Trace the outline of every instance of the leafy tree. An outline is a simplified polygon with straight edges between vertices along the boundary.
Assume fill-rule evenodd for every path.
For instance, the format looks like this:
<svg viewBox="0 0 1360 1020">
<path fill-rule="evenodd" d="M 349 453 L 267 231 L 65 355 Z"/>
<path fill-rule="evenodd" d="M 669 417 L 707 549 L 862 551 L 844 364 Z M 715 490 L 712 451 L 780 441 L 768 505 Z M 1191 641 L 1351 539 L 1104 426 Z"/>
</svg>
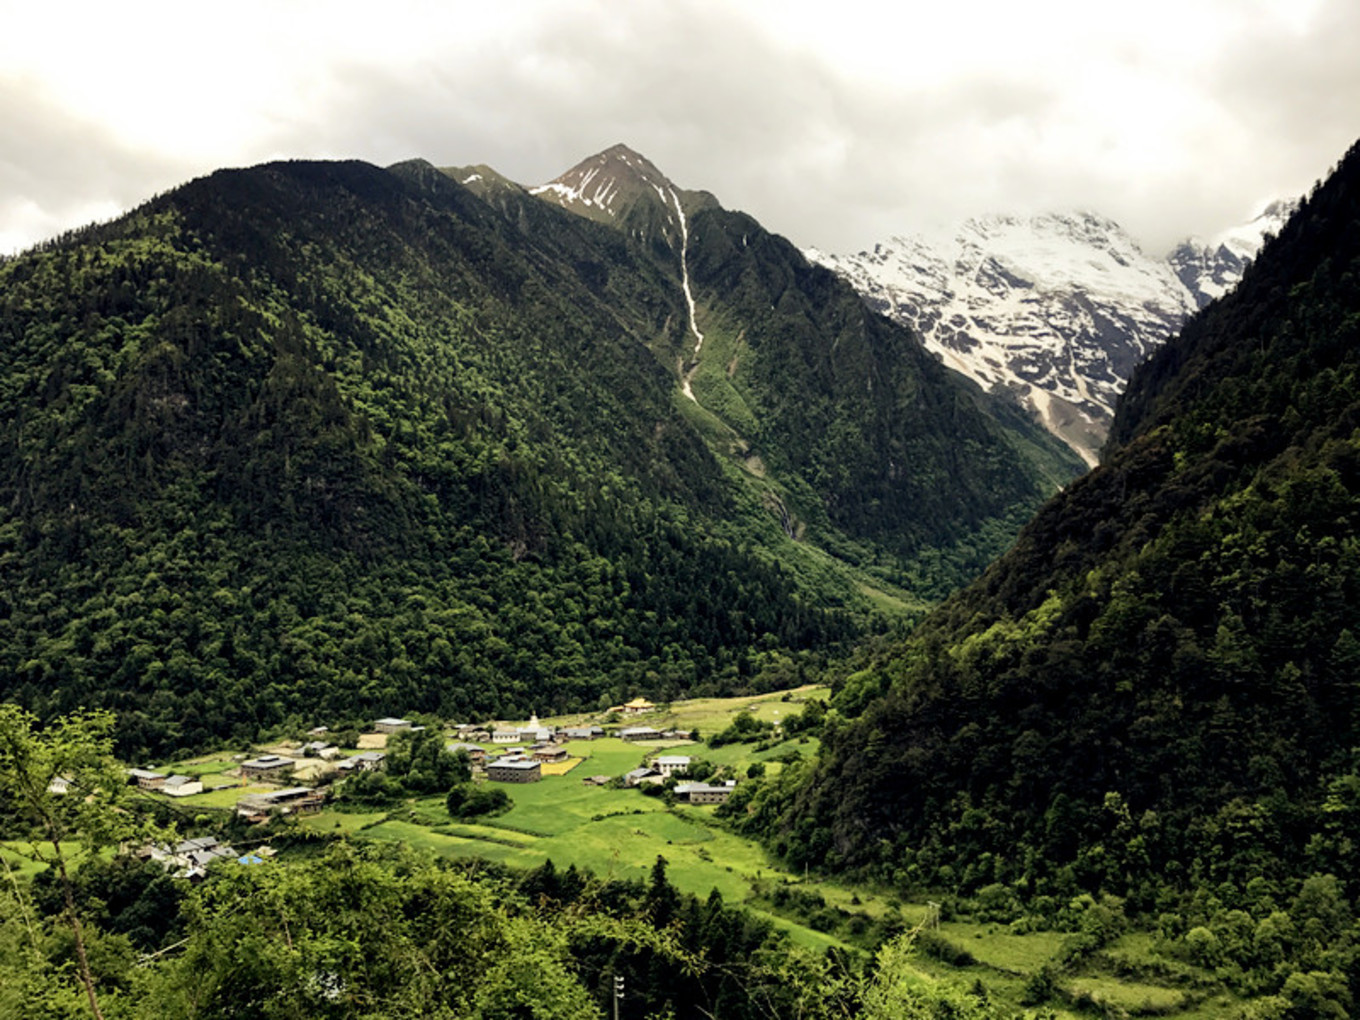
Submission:
<svg viewBox="0 0 1360 1020">
<path fill-rule="evenodd" d="M 406 791 L 400 782 L 394 779 L 381 770 L 361 770 L 345 779 L 339 790 L 338 798 L 343 802 L 350 801 L 360 804 L 384 805 L 397 802 L 404 796 Z"/>
<path fill-rule="evenodd" d="M 493 786 L 464 782 L 456 784 L 449 789 L 446 799 L 446 808 L 452 818 L 462 819 L 494 814 L 507 810 L 512 804 L 511 798 L 504 790 Z"/>
<path fill-rule="evenodd" d="M 946 981 L 929 977 L 912 964 L 913 945 L 917 931 L 902 934 L 884 944 L 877 952 L 873 977 L 863 995 L 862 1020 L 992 1020 L 1006 1015 L 985 998 Z"/>
<path fill-rule="evenodd" d="M 235 869 L 196 890 L 185 906 L 190 935 L 182 956 L 166 964 L 144 1007 L 148 1016 L 282 1020 L 289 1017 L 402 1016 L 592 1020 L 600 1014 L 570 968 L 566 928 L 500 903 L 492 889 L 434 861 L 401 849 L 357 848 L 341 843 L 320 858 L 277 869 Z"/>
<path fill-rule="evenodd" d="M 471 778 L 471 764 L 465 751 L 452 752 L 448 749 L 444 738 L 438 729 L 430 727 L 424 729 L 403 731 L 393 734 L 390 740 L 385 764 L 387 773 L 409 790 L 418 793 L 434 793 L 446 791 L 456 784 L 468 782 Z"/>
<path fill-rule="evenodd" d="M 156 835 L 132 807 L 127 774 L 112 755 L 115 721 L 111 712 L 99 711 L 67 715 L 40 729 L 34 716 L 12 704 L 0 704 L 0 798 L 13 816 L 29 828 L 27 842 L 17 844 L 18 852 L 55 870 L 62 899 L 63 915 L 75 942 L 77 969 L 91 1012 L 102 1020 L 94 973 L 91 966 L 86 933 L 77 906 L 71 863 L 73 851 L 89 857 L 124 843 L 146 841 Z"/>
<path fill-rule="evenodd" d="M 646 908 L 651 919 L 658 928 L 664 928 L 674 919 L 679 907 L 679 894 L 666 876 L 666 859 L 659 854 L 651 870 L 646 899 Z"/>
</svg>

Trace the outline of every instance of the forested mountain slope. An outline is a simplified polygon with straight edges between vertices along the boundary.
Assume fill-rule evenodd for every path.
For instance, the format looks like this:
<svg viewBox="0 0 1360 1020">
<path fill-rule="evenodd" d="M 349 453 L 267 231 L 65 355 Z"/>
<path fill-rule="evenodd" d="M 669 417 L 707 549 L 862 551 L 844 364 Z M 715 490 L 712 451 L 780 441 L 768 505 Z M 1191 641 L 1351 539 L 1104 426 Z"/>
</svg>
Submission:
<svg viewBox="0 0 1360 1020">
<path fill-rule="evenodd" d="M 997 882 L 1028 898 L 1102 891 L 1129 898 L 1130 908 L 1149 911 L 1192 889 L 1212 889 L 1222 907 L 1248 906 L 1250 883 L 1261 879 L 1282 904 L 1308 872 L 1334 873 L 1346 898 L 1358 893 L 1354 853 L 1360 833 L 1360 305 L 1360 153 L 1357 146 L 1261 253 L 1234 293 L 1209 306 L 1132 378 L 1103 465 L 1052 500 L 984 577 L 940 607 L 895 654 L 851 681 L 837 697 L 841 712 L 858 718 L 829 726 L 820 763 L 755 795 L 747 821 L 792 860 L 862 869 L 900 883 L 973 891 Z"/>
<path fill-rule="evenodd" d="M 865 309 L 853 288 L 742 213 L 724 210 L 712 194 L 679 188 L 646 158 L 618 144 L 527 193 L 615 229 L 636 255 L 672 277 L 675 294 L 684 294 L 688 322 L 656 335 L 651 347 L 662 364 L 673 367 L 688 401 L 681 408 L 714 449 L 780 518 L 790 535 L 828 548 L 851 562 L 891 564 L 884 573 L 940 595 L 972 576 L 1004 548 L 1035 507 L 1034 494 L 1051 491 L 1081 471 L 1081 462 L 1008 401 L 991 397 L 935 361 L 911 332 Z M 477 168 L 448 171 L 457 179 L 470 179 L 511 219 L 532 234 L 536 229 L 523 201 Z"/>
<path fill-rule="evenodd" d="M 614 700 L 630 690 L 661 697 L 746 684 L 768 651 L 828 650 L 866 625 L 862 574 L 787 534 L 777 499 L 729 461 L 659 351 L 683 349 L 692 327 L 677 265 L 639 250 L 623 233 L 554 208 L 503 181 L 487 201 L 420 161 L 384 170 L 354 162 L 277 164 L 215 174 L 160 197 L 112 225 L 90 228 L 0 266 L 0 695 L 48 714 L 86 704 L 118 709 L 125 754 L 252 735 L 286 721 L 411 711 L 506 717 Z M 1045 486 L 1035 473 L 1015 479 L 1004 429 L 968 425 L 987 439 L 950 454 L 975 493 L 959 503 L 972 535 L 1019 513 Z M 870 561 L 899 549 L 817 507 L 837 494 L 835 479 L 813 488 L 807 516 L 830 522 L 823 536 Z M 925 557 L 944 530 L 922 528 L 905 551 Z M 935 432 L 943 444 L 960 419 L 948 419 Z"/>
</svg>

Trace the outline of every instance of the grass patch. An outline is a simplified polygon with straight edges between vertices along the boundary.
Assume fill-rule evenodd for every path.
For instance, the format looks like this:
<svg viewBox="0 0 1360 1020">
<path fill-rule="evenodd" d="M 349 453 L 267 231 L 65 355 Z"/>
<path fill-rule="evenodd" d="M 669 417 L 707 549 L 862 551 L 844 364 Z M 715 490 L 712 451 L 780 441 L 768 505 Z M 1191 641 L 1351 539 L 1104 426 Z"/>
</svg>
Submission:
<svg viewBox="0 0 1360 1020">
<path fill-rule="evenodd" d="M 644 758 L 657 752 L 637 743 L 624 741 L 612 736 L 592 741 L 585 740 L 571 741 L 563 745 L 571 757 L 581 759 L 582 776 L 601 774 L 613 777 L 620 776 L 642 764 Z"/>
<path fill-rule="evenodd" d="M 511 846 L 506 842 L 496 842 L 434 831 L 426 827 L 407 822 L 386 820 L 363 831 L 364 838 L 402 842 L 412 846 L 428 850 L 442 857 L 453 858 L 475 857 L 523 869 L 531 869 L 542 864 L 547 857 L 533 848 L 519 848 Z"/>
<path fill-rule="evenodd" d="M 1113 1007 L 1133 1015 L 1166 1015 L 1177 1011 L 1185 1005 L 1186 995 L 1184 991 L 1144 983 L 1128 982 L 1101 975 L 1077 977 L 1071 980 L 1068 989 L 1075 1005 L 1081 1007 L 1087 1000 L 1099 1008 Z"/>
<path fill-rule="evenodd" d="M 541 774 L 544 776 L 559 776 L 566 775 L 582 763 L 583 759 L 577 758 L 571 758 L 562 762 L 545 762 L 541 764 Z"/>
<path fill-rule="evenodd" d="M 1013 934 L 1001 926 L 990 924 L 974 924 L 958 922 L 947 922 L 939 926 L 940 934 L 967 952 L 984 965 L 1014 974 L 1027 975 L 1037 971 L 1044 963 L 1052 961 L 1069 935 L 1061 932 L 1037 932 L 1021 935 Z"/>
<path fill-rule="evenodd" d="M 351 836 L 376 823 L 384 817 L 383 812 L 363 813 L 343 812 L 329 809 L 310 815 L 299 816 L 299 823 L 303 828 L 323 834 L 340 834 Z"/>
<path fill-rule="evenodd" d="M 254 784 L 246 786 L 233 786 L 178 798 L 169 798 L 175 803 L 189 809 L 205 808 L 222 810 L 235 808 L 237 802 L 241 797 L 251 794 L 270 792 L 281 787 Z"/>
<path fill-rule="evenodd" d="M 219 753 L 214 755 L 190 759 L 166 765 L 160 770 L 168 775 L 179 774 L 202 778 L 216 776 L 238 767 L 239 764 L 230 753 Z"/>
<path fill-rule="evenodd" d="M 35 844 L 22 840 L 0 841 L 0 856 L 5 861 L 0 867 L 0 881 L 9 882 L 5 874 L 7 868 L 18 881 L 29 881 L 37 874 L 47 869 L 48 865 L 33 860 L 28 852 Z M 86 856 L 84 850 L 77 844 L 64 842 L 62 846 L 67 868 L 76 869 Z M 51 843 L 39 842 L 37 845 L 45 855 L 52 857 L 54 852 Z M 107 857 L 111 852 L 105 851 Z"/>
</svg>

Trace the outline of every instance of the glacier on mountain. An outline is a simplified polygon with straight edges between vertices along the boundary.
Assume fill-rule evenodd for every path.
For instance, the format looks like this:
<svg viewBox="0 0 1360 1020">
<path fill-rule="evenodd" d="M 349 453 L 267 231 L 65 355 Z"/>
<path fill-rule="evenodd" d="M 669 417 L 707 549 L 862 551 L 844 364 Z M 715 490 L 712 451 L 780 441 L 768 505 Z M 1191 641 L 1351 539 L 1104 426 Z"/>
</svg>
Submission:
<svg viewBox="0 0 1360 1020">
<path fill-rule="evenodd" d="M 1269 231 L 1277 230 L 1292 209 L 1290 203 L 1275 203 L 1252 222 L 1207 241 L 1187 240 L 1165 258 L 1149 257 L 1115 221 L 1089 212 L 1019 216 L 994 215 L 971 219 L 940 239 L 900 235 L 854 256 L 837 256 L 809 248 L 806 257 L 844 276 L 873 308 L 913 328 L 931 352 L 987 389 L 1006 389 L 1092 465 L 1108 431 L 1116 401 L 1133 367 L 1178 329 L 1187 316 L 1233 286 Z"/>
</svg>

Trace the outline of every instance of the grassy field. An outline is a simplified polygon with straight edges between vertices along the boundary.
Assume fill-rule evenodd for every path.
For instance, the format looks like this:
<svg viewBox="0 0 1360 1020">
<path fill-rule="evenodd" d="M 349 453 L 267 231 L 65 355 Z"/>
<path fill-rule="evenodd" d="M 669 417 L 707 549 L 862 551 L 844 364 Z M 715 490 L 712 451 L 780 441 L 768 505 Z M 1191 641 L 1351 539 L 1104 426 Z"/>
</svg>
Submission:
<svg viewBox="0 0 1360 1020">
<path fill-rule="evenodd" d="M 612 737 L 568 743 L 569 766 L 546 767 L 541 782 L 496 785 L 511 797 L 511 808 L 499 816 L 467 822 L 450 819 L 442 795 L 413 798 L 398 806 L 365 812 L 327 810 L 295 823 L 318 833 L 406 843 L 451 859 L 482 860 L 517 869 L 535 868 L 550 859 L 560 869 L 573 865 L 604 878 L 646 881 L 658 856 L 666 858 L 668 879 L 681 891 L 706 898 L 715 888 L 729 905 L 744 905 L 806 947 L 853 949 L 860 933 L 888 917 L 908 926 L 920 923 L 928 913 L 925 903 L 900 903 L 890 892 L 830 882 L 786 870 L 757 843 L 733 834 L 715 816 L 715 808 L 676 803 L 632 789 L 597 786 L 582 781 L 595 775 L 620 776 L 669 749 L 722 766 L 741 781 L 752 763 L 763 763 L 769 776 L 782 767 L 780 759 L 794 753 L 811 760 L 819 752 L 816 738 L 792 738 L 767 747 L 753 743 L 714 748 L 686 741 L 631 743 Z M 1224 1020 L 1242 1004 L 1223 994 L 1205 994 L 1212 975 L 1159 960 L 1151 937 L 1131 932 L 1104 950 L 1107 959 L 1127 964 L 1127 972 L 1167 974 L 1165 984 L 1120 979 L 1099 970 L 1059 976 L 1060 998 L 1045 1004 L 1057 1017 L 1074 1019 L 1095 1014 L 1167 1016 L 1180 1020 Z M 1029 978 L 1047 964 L 1057 965 L 1067 934 L 1055 932 L 1014 934 L 1004 925 L 953 920 L 939 925 L 939 934 L 977 961 L 961 970 L 924 955 L 919 958 L 923 971 L 982 981 L 997 1000 L 1018 1005 Z M 726 728 L 740 711 L 774 723 L 799 712 L 809 698 L 826 698 L 826 688 L 808 687 L 761 696 L 677 702 L 636 719 L 636 723 L 710 736 Z M 248 788 L 237 787 L 179 800 L 185 808 L 230 808 Z M 235 766 L 229 754 L 176 763 L 174 770 L 211 777 Z M 560 726 L 591 721 L 590 715 L 543 721 Z"/>
<path fill-rule="evenodd" d="M 758 718 L 774 722 L 800 712 L 803 703 L 810 699 L 826 700 L 830 692 L 826 687 L 809 685 L 791 690 L 750 697 L 694 699 L 662 705 L 657 712 L 640 717 L 640 723 L 662 729 L 676 729 L 685 732 L 698 729 L 701 736 L 709 736 L 726 728 L 740 712 L 746 711 Z"/>
<path fill-rule="evenodd" d="M 1102 1007 L 1111 1007 L 1135 1015 L 1165 1015 L 1175 1012 L 1185 1005 L 1186 993 L 1181 990 L 1111 978 L 1104 976 L 1080 976 L 1071 980 L 1068 991 L 1077 999 L 1086 998 Z"/>
<path fill-rule="evenodd" d="M 278 787 L 256 784 L 249 785 L 237 785 L 178 798 L 166 798 L 186 810 L 201 809 L 233 809 L 238 799 L 246 795 L 270 792 Z"/>
<path fill-rule="evenodd" d="M 190 775 L 208 780 L 236 767 L 240 764 L 231 753 L 221 753 L 176 762 L 165 766 L 158 770 L 168 775 L 173 774 Z"/>
<path fill-rule="evenodd" d="M 1021 935 L 1006 933 L 1001 936 L 997 926 L 955 922 L 942 924 L 939 931 L 946 939 L 968 952 L 981 963 L 997 970 L 1027 976 L 1055 958 L 1068 934 L 1059 932 L 1038 932 Z"/>
</svg>

